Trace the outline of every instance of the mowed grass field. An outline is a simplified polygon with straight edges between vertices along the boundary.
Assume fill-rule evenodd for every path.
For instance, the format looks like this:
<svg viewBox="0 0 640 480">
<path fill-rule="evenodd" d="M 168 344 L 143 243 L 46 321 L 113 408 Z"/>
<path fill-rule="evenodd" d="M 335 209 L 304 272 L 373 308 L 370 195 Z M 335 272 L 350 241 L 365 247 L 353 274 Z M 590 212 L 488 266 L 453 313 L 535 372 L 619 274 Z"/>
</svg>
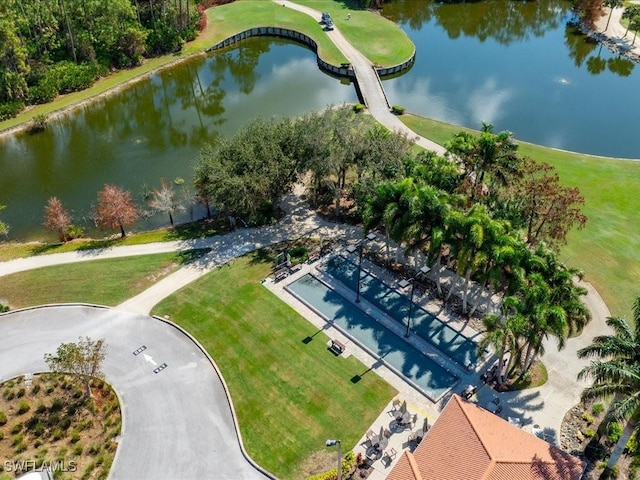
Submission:
<svg viewBox="0 0 640 480">
<path fill-rule="evenodd" d="M 196 40 L 203 49 L 211 46 L 233 35 L 254 27 L 269 26 L 293 29 L 307 35 L 315 40 L 318 46 L 318 54 L 327 62 L 339 66 L 347 60 L 325 33 L 322 26 L 310 16 L 278 4 L 270 0 L 238 0 L 234 2 L 207 10 L 208 20 L 207 32 Z"/>
<path fill-rule="evenodd" d="M 34 269 L 0 277 L 0 303 L 7 304 L 13 309 L 52 303 L 89 303 L 110 306 L 115 306 L 145 290 L 167 275 L 178 269 L 184 261 L 184 254 L 174 253 L 162 253 L 152 255 L 96 260 Z"/>
<path fill-rule="evenodd" d="M 556 168 L 563 184 L 578 187 L 585 198 L 584 212 L 589 220 L 583 230 L 570 232 L 567 244 L 561 250 L 562 259 L 569 264 L 583 270 L 586 278 L 600 293 L 613 315 L 632 319 L 632 303 L 640 293 L 640 163 L 636 161 L 600 157 L 557 150 L 520 141 L 519 151 L 522 155 L 551 164 Z M 404 115 L 399 118 L 417 133 L 438 143 L 442 144 L 464 128 L 412 115 Z"/>
<path fill-rule="evenodd" d="M 404 31 L 391 21 L 378 14 L 362 9 L 355 0 L 336 1 L 332 0 L 292 0 L 298 3 L 322 12 L 330 13 L 333 22 L 350 43 L 374 64 L 382 66 L 392 66 L 403 62 L 409 59 L 415 50 L 414 44 Z"/>
<path fill-rule="evenodd" d="M 152 313 L 169 317 L 198 339 L 219 366 L 229 387 L 246 449 L 254 460 L 282 479 L 304 479 L 303 466 L 314 453 L 327 451 L 323 444 L 327 438 L 341 438 L 345 453 L 355 445 L 396 392 L 373 372 L 364 375 L 358 383 L 352 383 L 351 378 L 367 369 L 354 358 L 336 357 L 326 349 L 327 337 L 260 283 L 270 272 L 272 261 L 264 252 L 255 252 L 210 273 L 158 304 Z M 303 342 L 308 336 L 313 340 Z"/>
</svg>

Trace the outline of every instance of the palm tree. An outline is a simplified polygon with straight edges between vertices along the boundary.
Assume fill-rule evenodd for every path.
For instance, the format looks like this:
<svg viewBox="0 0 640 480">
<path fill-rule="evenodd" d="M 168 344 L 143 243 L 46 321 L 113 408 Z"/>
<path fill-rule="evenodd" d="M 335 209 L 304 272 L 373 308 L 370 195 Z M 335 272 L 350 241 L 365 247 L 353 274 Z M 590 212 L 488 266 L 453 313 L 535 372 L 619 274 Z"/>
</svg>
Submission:
<svg viewBox="0 0 640 480">
<path fill-rule="evenodd" d="M 468 295 L 470 288 L 471 276 L 476 272 L 486 269 L 490 263 L 495 249 L 506 242 L 509 235 L 509 226 L 508 222 L 493 219 L 484 205 L 476 204 L 467 212 L 453 212 L 449 217 L 450 221 L 449 230 L 450 245 L 456 260 L 458 273 L 464 276 L 464 285 L 462 302 L 463 314 L 468 312 Z"/>
<path fill-rule="evenodd" d="M 492 347 L 498 359 L 498 365 L 497 380 L 498 386 L 502 385 L 506 379 L 505 376 L 511 369 L 515 360 L 520 357 L 520 340 L 525 328 L 525 319 L 517 313 L 517 305 L 520 300 L 513 296 L 505 298 L 501 306 L 501 310 L 500 314 L 488 314 L 483 319 L 484 325 L 487 329 L 483 337 L 478 344 L 478 351 L 480 356 L 484 352 L 487 347 Z"/>
<path fill-rule="evenodd" d="M 471 199 L 475 201 L 478 191 L 483 188 L 485 175 L 490 173 L 492 183 L 505 183 L 511 174 L 517 173 L 520 160 L 517 154 L 517 145 L 511 132 L 505 131 L 497 134 L 493 133 L 493 126 L 483 122 L 481 134 L 477 137 L 465 132 L 457 133 L 450 141 L 445 144 L 447 151 L 460 159 L 464 166 L 466 176 L 471 185 Z"/>
<path fill-rule="evenodd" d="M 617 8 L 623 6 L 623 0 L 604 0 L 604 2 L 603 2 L 606 7 L 610 8 L 610 12 L 608 17 L 607 22 L 603 31 L 606 31 L 608 27 L 612 14 L 614 8 Z"/>
<path fill-rule="evenodd" d="M 631 20 L 636 17 L 640 17 L 640 4 L 632 4 L 627 6 L 626 6 L 622 14 L 622 19 L 630 20 L 624 35 L 625 38 L 631 26 Z"/>
<path fill-rule="evenodd" d="M 578 351 L 578 358 L 596 358 L 578 374 L 578 380 L 589 377 L 593 379 L 593 384 L 582 392 L 582 401 L 615 397 L 606 416 L 607 422 L 626 422 L 625 427 L 610 457 L 607 467 L 610 471 L 618 461 L 631 434 L 635 431 L 636 435 L 640 434 L 640 423 L 636 423 L 640 410 L 640 296 L 635 299 L 633 310 L 633 328 L 621 317 L 609 317 L 606 322 L 614 331 L 614 335 L 604 335 L 595 337 L 590 345 Z"/>
</svg>

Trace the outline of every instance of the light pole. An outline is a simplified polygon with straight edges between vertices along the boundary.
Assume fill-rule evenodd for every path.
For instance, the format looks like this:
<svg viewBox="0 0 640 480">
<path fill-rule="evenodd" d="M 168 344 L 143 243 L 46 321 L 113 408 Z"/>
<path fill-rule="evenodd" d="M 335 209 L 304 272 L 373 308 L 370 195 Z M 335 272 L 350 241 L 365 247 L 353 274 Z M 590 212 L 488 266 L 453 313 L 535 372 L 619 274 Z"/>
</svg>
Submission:
<svg viewBox="0 0 640 480">
<path fill-rule="evenodd" d="M 409 282 L 411 283 L 410 302 L 407 320 L 406 330 L 404 336 L 409 338 L 410 332 L 410 327 L 412 315 L 413 305 L 413 300 L 415 288 L 416 279 L 417 279 L 419 275 L 428 273 L 430 270 L 430 268 L 426 266 L 423 266 Z"/>
<path fill-rule="evenodd" d="M 371 231 L 366 237 L 354 245 L 347 246 L 347 252 L 354 253 L 357 248 L 359 251 L 358 269 L 357 276 L 357 289 L 356 303 L 360 302 L 361 273 L 364 242 L 366 240 L 373 241 L 377 236 Z"/>
<path fill-rule="evenodd" d="M 338 449 L 337 478 L 337 480 L 342 480 L 342 463 L 341 444 L 341 440 L 337 439 L 327 439 L 325 443 L 326 448 L 327 447 L 331 447 L 337 445 Z"/>
</svg>

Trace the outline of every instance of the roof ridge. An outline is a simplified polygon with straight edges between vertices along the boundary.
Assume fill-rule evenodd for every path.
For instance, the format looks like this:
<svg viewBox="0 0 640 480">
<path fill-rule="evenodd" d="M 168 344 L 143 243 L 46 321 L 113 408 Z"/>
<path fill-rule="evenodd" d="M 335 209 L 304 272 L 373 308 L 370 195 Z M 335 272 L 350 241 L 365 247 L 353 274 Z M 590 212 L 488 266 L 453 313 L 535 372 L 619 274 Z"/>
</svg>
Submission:
<svg viewBox="0 0 640 480">
<path fill-rule="evenodd" d="M 465 402 L 461 397 L 454 393 L 454 398 L 456 401 L 466 420 L 478 439 L 482 447 L 486 453 L 489 459 L 489 462 L 485 471 L 480 480 L 484 480 L 488 479 L 494 468 L 496 463 L 496 460 L 485 444 L 485 443 L 479 432 L 476 428 L 475 424 L 471 420 L 467 414 L 467 407 L 471 408 L 471 404 L 477 408 L 479 408 L 475 403 L 473 404 L 470 402 Z"/>
<path fill-rule="evenodd" d="M 423 480 L 419 467 L 412 452 L 408 451 L 406 451 L 406 455 L 413 474 L 415 479 L 416 480 Z"/>
</svg>

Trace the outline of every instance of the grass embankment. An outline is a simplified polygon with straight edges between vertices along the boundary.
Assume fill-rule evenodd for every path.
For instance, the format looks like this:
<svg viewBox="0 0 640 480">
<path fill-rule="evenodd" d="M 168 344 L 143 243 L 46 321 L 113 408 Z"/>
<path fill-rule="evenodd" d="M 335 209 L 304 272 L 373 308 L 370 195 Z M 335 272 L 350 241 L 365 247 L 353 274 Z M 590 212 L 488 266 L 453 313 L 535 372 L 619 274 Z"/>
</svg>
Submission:
<svg viewBox="0 0 640 480">
<path fill-rule="evenodd" d="M 640 263 L 637 256 L 640 251 L 640 172 L 640 162 L 599 157 L 556 150 L 520 141 L 520 151 L 522 155 L 551 164 L 556 168 L 563 184 L 578 187 L 586 201 L 583 211 L 588 217 L 587 225 L 580 231 L 572 231 L 568 238 L 568 244 L 561 249 L 561 256 L 564 261 L 584 271 L 586 280 L 593 284 L 603 298 L 613 315 L 623 316 L 628 320 L 633 318 L 631 311 L 632 302 L 640 293 Z M 407 126 L 423 136 L 441 144 L 447 141 L 454 134 L 465 129 L 461 127 L 411 115 L 399 117 Z"/>
<path fill-rule="evenodd" d="M 237 0 L 235 2 L 211 9 L 207 12 L 209 21 L 208 29 L 212 32 L 208 37 L 209 46 L 233 35 L 253 27 L 264 26 L 271 26 L 292 29 L 305 34 L 314 39 L 318 46 L 318 53 L 322 59 L 334 65 L 338 66 L 348 61 L 326 34 L 319 23 L 311 17 L 301 12 L 288 8 L 284 8 L 270 0 Z"/>
<path fill-rule="evenodd" d="M 380 66 L 390 66 L 399 64 L 409 59 L 415 50 L 413 42 L 399 26 L 382 16 L 361 8 L 356 1 L 350 0 L 337 1 L 331 0 L 294 0 L 295 2 L 312 8 L 316 10 L 330 13 L 334 23 L 351 44 L 373 63 Z"/>
<path fill-rule="evenodd" d="M 208 274 L 162 302 L 153 310 L 154 314 L 167 316 L 194 335 L 216 361 L 228 385 L 237 413 L 245 447 L 254 460 L 281 478 L 302 478 L 302 464 L 316 452 L 325 450 L 323 446 L 326 438 L 341 438 L 345 449 L 352 448 L 396 392 L 375 374 L 364 375 L 359 383 L 352 383 L 350 379 L 364 370 L 363 364 L 352 358 L 335 357 L 326 349 L 326 336 L 265 288 L 260 282 L 271 272 L 272 260 L 263 252 L 256 252 Z M 302 342 L 307 337 L 313 338 L 308 343 Z"/>
<path fill-rule="evenodd" d="M 130 234 L 123 238 L 119 236 L 102 239 L 79 239 L 65 243 L 24 243 L 12 242 L 0 243 L 0 261 L 6 261 L 18 258 L 47 254 L 60 253 L 117 247 L 162 242 L 180 241 L 193 239 L 204 238 L 228 232 L 229 226 L 225 220 L 218 220 L 213 222 L 203 221 L 178 225 L 172 228 L 166 228 Z"/>
<path fill-rule="evenodd" d="M 150 287 L 164 277 L 178 269 L 183 264 L 203 253 L 202 249 L 188 252 L 178 253 L 164 253 L 152 255 L 97 260 L 40 268 L 17 273 L 2 278 L 0 285 L 0 303 L 8 303 L 12 309 L 51 303 L 75 303 L 79 302 L 111 306 L 117 305 Z"/>
<path fill-rule="evenodd" d="M 29 386 L 22 376 L 0 384 L 0 457 L 4 462 L 0 471 L 5 470 L 12 473 L 0 474 L 0 479 L 13 479 L 20 474 L 19 470 L 31 470 L 48 466 L 57 466 L 54 477 L 61 480 L 78 480 L 82 478 L 107 479 L 117 446 L 116 439 L 121 433 L 121 415 L 118 399 L 108 384 L 99 380 L 93 380 L 92 392 L 93 398 L 89 400 L 82 382 L 70 376 L 51 374 L 34 375 Z"/>
</svg>

